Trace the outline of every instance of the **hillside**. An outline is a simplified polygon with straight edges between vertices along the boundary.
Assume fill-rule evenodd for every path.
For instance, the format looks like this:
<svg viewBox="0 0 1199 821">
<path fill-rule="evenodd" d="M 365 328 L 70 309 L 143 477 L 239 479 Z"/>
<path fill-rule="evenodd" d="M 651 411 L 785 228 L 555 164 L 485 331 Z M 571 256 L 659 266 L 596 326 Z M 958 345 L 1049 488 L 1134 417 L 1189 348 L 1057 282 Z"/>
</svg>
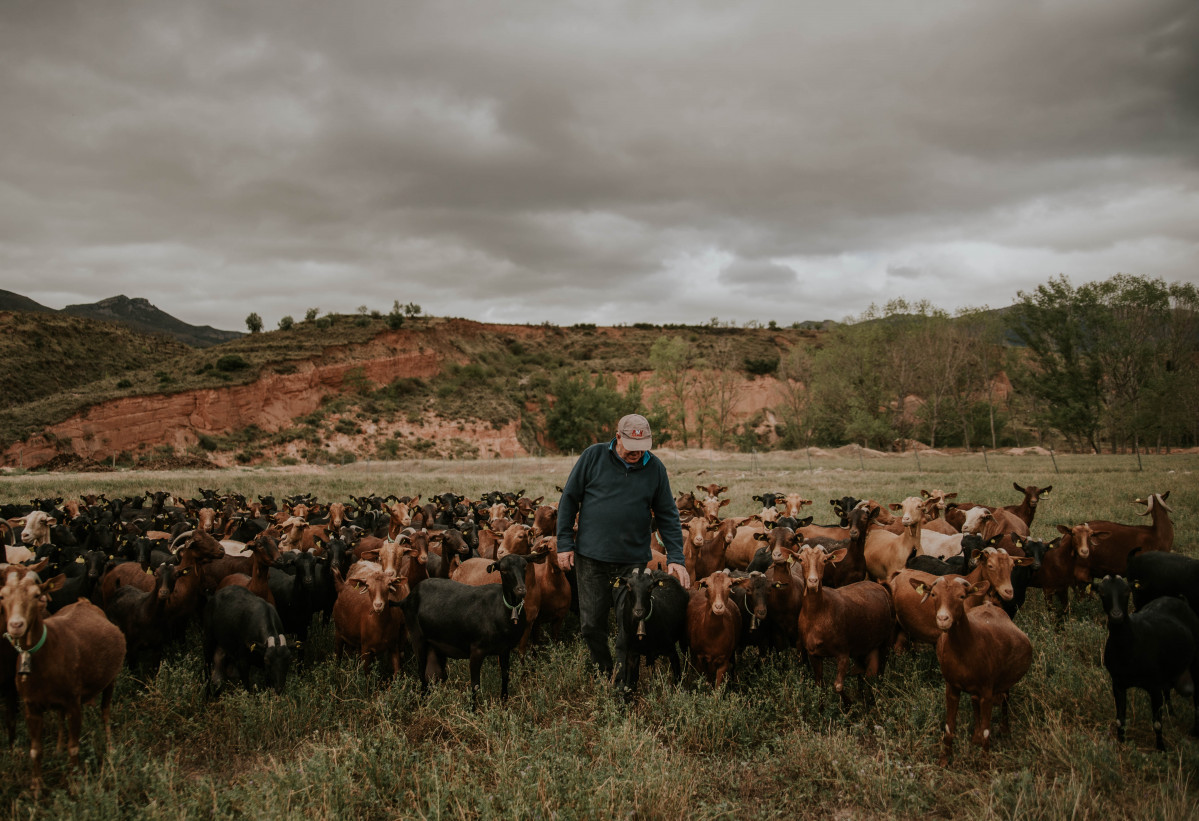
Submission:
<svg viewBox="0 0 1199 821">
<path fill-rule="evenodd" d="M 209 349 L 184 351 L 119 375 L 112 373 L 85 385 L 0 411 L 0 439 L 4 465 L 33 467 L 61 454 L 128 463 L 157 452 L 208 454 L 221 463 L 269 460 L 346 461 L 363 458 L 508 456 L 540 452 L 552 445 L 545 437 L 544 412 L 552 401 L 550 386 L 563 375 L 610 374 L 623 390 L 634 378 L 648 375 L 650 346 L 664 333 L 685 336 L 702 355 L 720 340 L 728 340 L 735 361 L 744 365 L 741 414 L 747 420 L 775 401 L 764 374 L 790 345 L 815 338 L 817 332 L 791 329 L 740 329 L 697 327 L 682 329 L 487 325 L 460 319 L 421 318 L 391 330 L 382 318 L 355 316 L 298 323 L 291 329 L 248 335 Z"/>
</svg>

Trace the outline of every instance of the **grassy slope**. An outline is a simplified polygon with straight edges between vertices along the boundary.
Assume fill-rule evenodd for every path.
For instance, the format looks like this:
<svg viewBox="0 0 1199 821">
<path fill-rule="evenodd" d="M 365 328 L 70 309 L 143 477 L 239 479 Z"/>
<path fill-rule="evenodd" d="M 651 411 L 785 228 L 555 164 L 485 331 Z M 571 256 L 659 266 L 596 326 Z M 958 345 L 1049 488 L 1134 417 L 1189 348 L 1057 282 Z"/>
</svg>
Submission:
<svg viewBox="0 0 1199 821">
<path fill-rule="evenodd" d="M 0 409 L 7 409 L 60 393 L 71 393 L 99 379 L 110 377 L 114 382 L 128 372 L 145 369 L 154 370 L 160 363 L 188 351 L 187 346 L 165 337 L 135 332 L 121 325 L 50 313 L 13 312 L 0 314 L 0 359 L 4 364 L 0 371 Z"/>
<path fill-rule="evenodd" d="M 1131 699 L 1129 741 L 1122 747 L 1113 740 L 1114 713 L 1107 676 L 1098 663 L 1105 632 L 1097 603 L 1081 599 L 1059 630 L 1035 590 L 1017 621 L 1034 642 L 1034 665 L 1014 694 L 1013 737 L 998 739 L 989 764 L 968 744 L 969 717 L 963 714 L 953 768 L 936 766 L 944 689 L 931 649 L 894 659 L 878 685 L 876 708 L 841 714 L 832 690 L 818 690 L 795 658 L 745 659 L 735 690 L 718 697 L 704 685 L 676 688 L 658 671 L 643 679 L 643 695 L 628 708 L 587 677 L 584 649 L 570 622 L 565 642 L 515 664 L 512 699 L 500 706 L 496 662 L 484 665 L 485 706 L 477 715 L 468 711 L 466 663 L 451 662 L 449 684 L 420 697 L 411 663 L 390 689 L 381 690 L 353 663 L 333 664 L 329 628 L 314 628 L 315 667 L 291 679 L 285 697 L 236 690 L 214 704 L 203 702 L 200 661 L 195 649 L 168 662 L 144 692 L 124 673 L 114 709 L 115 751 L 101 764 L 95 710 L 85 710 L 85 777 L 68 776 L 64 755 L 46 751 L 47 792 L 39 811 L 47 817 L 358 817 L 627 816 L 675 818 L 817 816 L 848 810 L 856 817 L 1056 817 L 1190 818 L 1196 804 L 1199 742 L 1185 737 L 1193 713 L 1180 697 L 1166 722 L 1167 754 L 1154 754 L 1147 696 L 1137 690 Z M 751 512 L 750 495 L 766 490 L 800 490 L 816 501 L 817 520 L 830 520 L 825 500 L 848 493 L 893 501 L 932 485 L 961 492 L 962 498 L 1003 504 L 1018 501 L 1011 481 L 1055 487 L 1039 511 L 1033 534 L 1049 537 L 1055 524 L 1090 518 L 1135 519 L 1132 497 L 1171 489 L 1178 550 L 1197 555 L 1199 457 L 1147 457 L 1143 474 L 1128 457 L 1058 457 L 1059 475 L 1047 458 L 991 458 L 989 473 L 980 458 L 924 458 L 921 474 L 906 460 L 835 460 L 816 460 L 814 473 L 785 453 L 711 461 L 664 452 L 676 490 L 714 480 L 730 486 L 730 514 Z M 552 496 L 572 465 L 566 458 L 485 462 L 409 462 L 301 472 L 253 470 L 206 473 L 11 477 L 0 488 L 4 501 L 93 490 L 138 493 L 151 486 L 193 495 L 197 486 L 261 493 L 314 492 L 324 499 L 364 492 L 428 493 L 449 488 L 468 495 L 503 487 Z M 37 813 L 27 794 L 28 762 L 22 730 L 0 797 L 14 818 Z M 78 784 L 74 795 L 59 788 L 69 779 Z"/>
</svg>

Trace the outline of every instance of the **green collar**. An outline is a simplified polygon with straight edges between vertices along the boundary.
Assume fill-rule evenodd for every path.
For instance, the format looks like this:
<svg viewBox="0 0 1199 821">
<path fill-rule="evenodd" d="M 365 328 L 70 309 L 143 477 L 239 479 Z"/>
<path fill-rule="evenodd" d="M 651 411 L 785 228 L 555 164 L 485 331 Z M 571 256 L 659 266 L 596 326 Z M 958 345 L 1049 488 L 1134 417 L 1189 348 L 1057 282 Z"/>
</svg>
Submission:
<svg viewBox="0 0 1199 821">
<path fill-rule="evenodd" d="M 43 633 L 41 638 L 34 646 L 28 649 L 24 649 L 19 646 L 19 639 L 14 638 L 12 635 L 6 632 L 4 636 L 18 653 L 26 653 L 32 655 L 41 649 L 44 645 L 48 636 L 48 629 L 43 622 Z"/>
</svg>

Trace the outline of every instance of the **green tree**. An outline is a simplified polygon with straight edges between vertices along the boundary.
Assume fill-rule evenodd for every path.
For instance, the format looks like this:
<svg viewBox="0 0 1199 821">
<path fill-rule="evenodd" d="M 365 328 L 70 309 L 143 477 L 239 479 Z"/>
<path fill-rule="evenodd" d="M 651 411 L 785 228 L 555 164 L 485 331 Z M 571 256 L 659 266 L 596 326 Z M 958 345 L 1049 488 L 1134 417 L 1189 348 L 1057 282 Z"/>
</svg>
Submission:
<svg viewBox="0 0 1199 821">
<path fill-rule="evenodd" d="M 305 321 L 312 322 L 316 320 L 318 316 L 320 311 L 319 307 L 312 307 L 307 309 L 305 315 Z"/>
<path fill-rule="evenodd" d="M 294 318 L 290 315 L 285 315 L 278 321 L 278 329 L 283 331 L 290 330 L 294 324 Z"/>
<path fill-rule="evenodd" d="M 403 325 L 405 318 L 403 311 L 398 300 L 394 300 L 392 309 L 387 316 L 386 320 L 388 327 L 394 330 L 398 330 Z"/>
<path fill-rule="evenodd" d="M 549 392 L 554 398 L 552 406 L 546 414 L 546 430 L 558 450 L 564 452 L 579 452 L 594 443 L 612 438 L 617 423 L 622 416 L 637 411 L 641 400 L 640 386 L 635 380 L 623 394 L 617 389 L 614 375 L 597 374 L 590 382 L 585 375 L 564 374 L 557 377 L 551 384 Z"/>
<path fill-rule="evenodd" d="M 260 315 L 256 312 L 252 312 L 246 317 L 245 322 L 246 326 L 251 334 L 257 334 L 263 329 L 263 321 Z"/>
</svg>

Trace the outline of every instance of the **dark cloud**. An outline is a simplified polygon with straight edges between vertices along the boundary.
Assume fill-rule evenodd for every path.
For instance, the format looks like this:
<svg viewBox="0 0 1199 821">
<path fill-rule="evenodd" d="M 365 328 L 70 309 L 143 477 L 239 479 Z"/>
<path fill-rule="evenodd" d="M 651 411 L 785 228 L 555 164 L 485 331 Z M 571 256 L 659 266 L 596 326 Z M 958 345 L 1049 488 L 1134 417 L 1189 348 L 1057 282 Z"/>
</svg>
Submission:
<svg viewBox="0 0 1199 821">
<path fill-rule="evenodd" d="M 750 2 L 714 8 L 659 2 L 580 8 L 571 5 L 348 2 L 87 3 L 81 1 L 0 6 L 0 138 L 0 256 L 5 286 L 56 307 L 120 293 L 143 296 L 188 321 L 238 328 L 250 305 L 268 320 L 317 304 L 329 311 L 415 300 L 432 312 L 508 321 L 702 321 L 710 317 L 767 319 L 746 292 L 774 288 L 768 305 L 780 321 L 845 316 L 904 288 L 943 306 L 1010 303 L 1016 292 L 1063 272 L 1080 282 L 1126 271 L 1192 281 L 1199 242 L 1199 9 L 1185 0 L 922 5 L 920 15 L 892 2 Z M 639 312 L 620 297 L 648 283 L 664 298 Z"/>
</svg>

